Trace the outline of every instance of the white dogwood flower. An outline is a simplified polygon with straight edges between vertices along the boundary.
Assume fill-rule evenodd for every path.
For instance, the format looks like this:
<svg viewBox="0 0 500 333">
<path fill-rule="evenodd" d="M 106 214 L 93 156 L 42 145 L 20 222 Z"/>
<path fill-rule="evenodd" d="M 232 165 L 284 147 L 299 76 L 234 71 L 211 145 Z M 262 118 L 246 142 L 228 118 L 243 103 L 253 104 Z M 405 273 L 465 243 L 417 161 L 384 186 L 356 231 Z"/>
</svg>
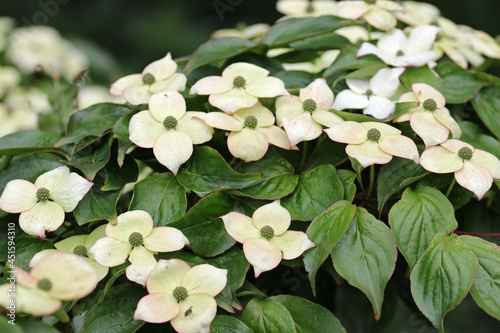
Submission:
<svg viewBox="0 0 500 333">
<path fill-rule="evenodd" d="M 395 14 L 396 18 L 405 23 L 409 25 L 415 26 L 422 25 L 429 25 L 435 22 L 439 18 L 440 14 L 440 10 L 436 7 L 429 3 L 413 1 L 403 1 L 401 5 L 405 11 L 397 12 Z"/>
<path fill-rule="evenodd" d="M 283 14 L 287 17 L 312 17 L 326 15 L 336 15 L 338 6 L 337 1 L 329 0 L 311 0 L 313 1 L 305 0 L 279 0 L 276 5 L 277 11 Z"/>
<path fill-rule="evenodd" d="M 338 7 L 337 16 L 354 20 L 363 17 L 367 22 L 369 24 L 378 29 L 386 31 L 392 29 L 396 26 L 397 22 L 394 13 L 403 11 L 403 7 L 394 1 L 382 0 L 364 0 L 356 1 L 350 0 L 352 1 L 343 1 L 339 2 Z"/>
</svg>

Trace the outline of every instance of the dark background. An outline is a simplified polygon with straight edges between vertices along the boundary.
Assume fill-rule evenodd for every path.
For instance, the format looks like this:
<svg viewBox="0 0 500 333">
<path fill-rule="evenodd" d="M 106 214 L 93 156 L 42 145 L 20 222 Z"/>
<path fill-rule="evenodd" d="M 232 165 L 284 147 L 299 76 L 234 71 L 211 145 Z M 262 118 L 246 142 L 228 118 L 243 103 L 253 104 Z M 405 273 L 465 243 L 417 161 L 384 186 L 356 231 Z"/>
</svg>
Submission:
<svg viewBox="0 0 500 333">
<path fill-rule="evenodd" d="M 59 30 L 65 37 L 73 39 L 79 37 L 89 40 L 111 53 L 117 61 L 121 70 L 119 74 L 139 72 L 149 63 L 164 56 L 168 51 L 172 52 L 174 58 L 190 54 L 202 43 L 208 40 L 214 30 L 233 27 L 241 21 L 248 24 L 261 23 L 273 24 L 281 15 L 275 9 L 276 0 L 268 0 L 108 0 L 1 0 L 0 5 L 0 15 L 15 17 L 19 26 L 34 24 L 39 24 L 52 26 Z M 494 36 L 500 35 L 500 22 L 498 17 L 500 10 L 500 0 L 428 0 L 441 10 L 443 16 L 451 19 L 457 23 L 469 25 L 476 29 L 485 31 Z"/>
</svg>

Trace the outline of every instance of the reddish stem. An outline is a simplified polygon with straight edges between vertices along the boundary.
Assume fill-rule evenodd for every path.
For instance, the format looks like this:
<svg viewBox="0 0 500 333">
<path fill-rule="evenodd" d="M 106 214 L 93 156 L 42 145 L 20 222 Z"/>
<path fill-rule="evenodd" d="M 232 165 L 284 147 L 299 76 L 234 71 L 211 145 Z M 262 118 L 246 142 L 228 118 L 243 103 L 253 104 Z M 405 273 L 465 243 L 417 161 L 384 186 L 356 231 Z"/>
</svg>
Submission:
<svg viewBox="0 0 500 333">
<path fill-rule="evenodd" d="M 469 235 L 476 236 L 493 237 L 500 237 L 500 233 L 484 233 L 476 232 L 458 231 L 453 232 L 457 234 Z"/>
</svg>

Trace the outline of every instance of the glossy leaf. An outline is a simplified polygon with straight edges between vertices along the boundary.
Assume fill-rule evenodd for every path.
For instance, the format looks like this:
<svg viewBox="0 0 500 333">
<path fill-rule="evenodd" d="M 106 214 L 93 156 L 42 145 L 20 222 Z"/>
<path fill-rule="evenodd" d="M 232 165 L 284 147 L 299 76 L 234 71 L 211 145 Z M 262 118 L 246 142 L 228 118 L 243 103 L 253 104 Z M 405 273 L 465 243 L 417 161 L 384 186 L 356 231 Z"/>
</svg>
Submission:
<svg viewBox="0 0 500 333">
<path fill-rule="evenodd" d="M 340 54 L 329 68 L 324 71 L 323 77 L 327 78 L 328 77 L 342 70 L 350 70 L 357 69 L 379 64 L 384 64 L 383 61 L 374 55 L 370 54 L 358 58 L 356 55 L 359 50 L 360 45 L 348 45 L 342 49 Z"/>
<path fill-rule="evenodd" d="M 254 333 L 250 328 L 237 318 L 225 315 L 217 315 L 214 319 L 211 324 L 211 332 L 216 333 Z"/>
<path fill-rule="evenodd" d="M 129 139 L 129 132 L 128 128 L 129 126 L 130 120 L 134 114 L 128 113 L 119 118 L 113 128 L 113 137 L 117 139 L 119 144 L 118 153 L 118 163 L 120 166 L 123 165 L 126 152 L 133 144 Z"/>
<path fill-rule="evenodd" d="M 330 33 L 324 34 L 321 35 L 294 42 L 289 45 L 296 50 L 305 50 L 326 51 L 334 49 L 340 49 L 344 47 L 350 43 L 347 38 L 334 32 Z"/>
<path fill-rule="evenodd" d="M 104 170 L 106 174 L 106 178 L 103 186 L 101 190 L 105 191 L 122 189 L 121 188 L 129 183 L 132 183 L 137 181 L 139 170 L 137 163 L 133 158 L 127 155 L 124 160 L 121 167 L 119 165 L 117 159 L 111 159 Z"/>
<path fill-rule="evenodd" d="M 284 305 L 274 300 L 266 299 L 261 301 L 255 298 L 254 297 L 247 305 L 241 316 L 241 320 L 256 333 L 281 332 L 294 333 L 296 331 L 293 319 L 290 313 Z"/>
<path fill-rule="evenodd" d="M 458 225 L 454 215 L 455 211 L 449 200 L 438 190 L 434 188 L 423 186 L 414 191 L 410 188 L 406 189 L 402 196 L 402 199 L 391 208 L 389 215 L 389 222 L 396 239 L 397 244 L 400 251 L 406 259 L 412 269 L 427 248 L 433 237 L 439 232 L 449 233 L 456 229 Z"/>
<path fill-rule="evenodd" d="M 342 182 L 344 189 L 344 195 L 343 199 L 352 202 L 354 199 L 356 192 L 357 188 L 355 184 L 355 181 L 357 174 L 349 170 L 337 170 L 338 175 Z"/>
<path fill-rule="evenodd" d="M 412 84 L 419 83 L 424 83 L 433 87 L 437 90 L 442 93 L 444 93 L 443 84 L 439 76 L 431 69 L 427 66 L 423 66 L 421 67 L 408 67 L 403 73 L 400 77 L 401 82 L 406 86 L 408 90 L 412 90 L 411 89 Z"/>
<path fill-rule="evenodd" d="M 365 294 L 372 304 L 376 320 L 380 319 L 384 296 L 384 292 L 386 285 L 393 273 L 397 257 L 397 250 L 394 236 L 388 227 L 383 223 L 370 214 L 363 208 L 357 208 L 356 217 L 342 236 L 333 250 L 331 254 L 335 269 L 338 273 L 352 285 L 359 289 Z"/>
<path fill-rule="evenodd" d="M 98 172 L 106 166 L 110 159 L 111 153 L 110 151 L 113 141 L 111 137 L 107 137 L 101 145 L 95 148 L 93 152 L 84 155 L 78 154 L 71 159 L 67 164 L 75 167 L 82 171 L 85 175 L 88 180 L 92 181 Z"/>
<path fill-rule="evenodd" d="M 19 155 L 40 152 L 51 152 L 64 154 L 63 150 L 52 147 L 61 137 L 58 133 L 50 131 L 30 130 L 26 131 L 22 131 L 3 136 L 0 139 L 0 156 L 7 155 Z"/>
<path fill-rule="evenodd" d="M 79 203 L 73 212 L 74 215 L 78 224 L 81 225 L 94 221 L 102 220 L 106 220 L 111 223 L 116 223 L 117 214 L 116 207 L 118 200 L 121 194 L 121 190 L 111 191 L 102 191 L 98 189 L 100 184 L 98 184 L 93 186 Z"/>
<path fill-rule="evenodd" d="M 134 195 L 129 210 L 143 210 L 149 213 L 153 219 L 155 227 L 160 226 L 165 226 L 183 217 L 186 211 L 187 203 L 186 194 L 184 189 L 179 183 L 172 173 L 164 173 L 150 176 L 139 182 L 134 185 Z"/>
<path fill-rule="evenodd" d="M 313 80 L 313 74 L 304 71 L 294 70 L 292 71 L 282 71 L 275 74 L 272 76 L 279 78 L 284 82 L 286 88 L 289 89 L 303 88 L 309 85 Z"/>
<path fill-rule="evenodd" d="M 414 300 L 420 310 L 431 322 L 436 329 L 440 332 L 444 331 L 443 324 L 444 316 L 461 302 L 469 291 L 473 283 L 478 270 L 478 262 L 474 253 L 465 243 L 460 240 L 456 234 L 448 235 L 444 233 L 438 233 L 431 242 L 426 252 L 424 253 L 415 266 L 410 276 L 411 284 L 411 292 Z"/>
<path fill-rule="evenodd" d="M 484 84 L 484 81 L 479 79 L 473 74 L 452 62 L 444 62 L 435 67 L 434 69 L 441 78 L 443 83 L 444 91 L 444 96 L 447 103 L 457 104 L 458 103 L 465 103 L 474 97 Z"/>
<path fill-rule="evenodd" d="M 472 100 L 472 104 L 477 112 L 478 115 L 486 127 L 500 140 L 500 87 L 489 87 L 481 90 Z"/>
<path fill-rule="evenodd" d="M 323 133 L 324 137 L 320 137 L 320 139 L 315 149 L 311 155 L 304 171 L 309 171 L 315 168 L 324 164 L 330 164 L 336 166 L 341 164 L 346 161 L 348 157 L 345 151 L 345 144 L 335 142 L 326 137 L 326 133 Z"/>
</svg>

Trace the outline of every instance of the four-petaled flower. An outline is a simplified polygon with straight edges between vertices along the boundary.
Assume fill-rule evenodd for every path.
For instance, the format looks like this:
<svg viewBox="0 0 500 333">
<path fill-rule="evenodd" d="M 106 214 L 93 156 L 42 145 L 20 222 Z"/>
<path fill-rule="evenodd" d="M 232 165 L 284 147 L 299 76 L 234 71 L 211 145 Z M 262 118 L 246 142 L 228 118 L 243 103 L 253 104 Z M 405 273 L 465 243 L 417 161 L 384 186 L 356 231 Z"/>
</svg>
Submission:
<svg viewBox="0 0 500 333">
<path fill-rule="evenodd" d="M 147 212 L 138 210 L 136 211 L 128 211 L 118 216 L 116 225 L 109 223 L 106 228 L 106 237 L 99 239 L 87 253 L 94 256 L 95 260 L 102 265 L 109 267 L 113 267 L 124 263 L 128 256 L 131 263 L 126 270 L 126 275 L 128 279 L 137 283 L 144 285 L 149 274 L 156 264 L 156 260 L 153 255 L 158 252 L 170 252 L 179 250 L 189 243 L 188 239 L 177 229 L 170 227 L 159 227 L 153 228 L 153 220 Z"/>
<path fill-rule="evenodd" d="M 197 116 L 210 126 L 221 129 L 231 131 L 227 139 L 228 148 L 232 155 L 247 162 L 261 159 L 267 151 L 270 143 L 284 149 L 290 149 L 288 138 L 284 130 L 274 125 L 275 118 L 272 112 L 260 103 L 257 103 L 253 108 L 243 109 L 231 115 L 221 112 L 212 112 Z"/>
<path fill-rule="evenodd" d="M 427 148 L 439 144 L 447 140 L 450 132 L 453 139 L 459 139 L 462 133 L 459 126 L 456 122 L 450 115 L 448 110 L 444 107 L 446 103 L 444 96 L 434 88 L 426 84 L 420 83 L 412 85 L 412 92 L 405 93 L 400 97 L 399 102 L 419 102 L 419 106 L 397 116 L 394 120 L 396 122 L 410 121 L 410 125 L 414 132 L 418 134 L 423 140 Z"/>
<path fill-rule="evenodd" d="M 149 102 L 149 110 L 142 111 L 134 115 L 131 119 L 129 125 L 130 140 L 138 146 L 144 148 L 153 148 L 153 152 L 158 161 L 165 166 L 175 174 L 177 174 L 179 167 L 190 158 L 193 152 L 193 144 L 200 144 L 209 141 L 212 137 L 213 129 L 205 124 L 202 120 L 194 118 L 205 114 L 202 112 L 190 111 L 186 112 L 186 103 L 181 94 L 175 91 L 165 91 L 152 95 Z"/>
<path fill-rule="evenodd" d="M 16 272 L 15 279 L 16 283 L 15 294 L 15 306 L 17 312 L 27 313 L 36 316 L 43 316 L 53 314 L 61 308 L 63 301 L 77 300 L 90 294 L 95 288 L 98 282 L 98 278 L 97 274 L 90 264 L 84 259 L 76 255 L 58 252 L 43 257 L 33 269 L 28 273 L 19 267 L 12 267 L 11 270 Z M 8 283 L 0 285 L 0 305 L 6 308 L 12 306 L 11 291 Z"/>
<path fill-rule="evenodd" d="M 334 101 L 334 96 L 325 79 L 317 79 L 305 88 L 301 89 L 299 96 L 283 96 L 276 99 L 276 115 L 278 126 L 283 126 L 289 138 L 291 148 L 302 141 L 307 141 L 315 139 L 321 134 L 323 129 L 321 125 L 331 127 L 338 123 L 343 121 L 340 117 L 329 111 Z"/>
<path fill-rule="evenodd" d="M 22 230 L 31 235 L 41 238 L 45 238 L 45 231 L 54 231 L 60 227 L 64 221 L 65 217 L 65 212 L 70 212 L 74 210 L 78 203 L 85 195 L 89 191 L 93 184 L 77 174 L 72 172 L 72 174 L 67 166 L 62 166 L 41 175 L 36 179 L 34 184 L 28 181 L 18 179 L 10 181 L 6 186 L 0 200 L 0 209 L 6 212 L 13 213 L 21 213 L 19 219 L 19 223 Z"/>
<path fill-rule="evenodd" d="M 346 148 L 346 154 L 357 160 L 363 168 L 375 164 L 385 164 L 391 161 L 394 155 L 400 157 L 413 160 L 419 164 L 419 156 L 417 148 L 415 144 L 410 138 L 403 136 L 399 130 L 389 125 L 375 122 L 369 122 L 359 123 L 352 121 L 345 121 L 325 130 L 329 137 L 334 141 L 348 144 Z"/>
<path fill-rule="evenodd" d="M 471 145 L 461 141 L 451 139 L 440 144 L 440 146 L 435 146 L 428 148 L 422 153 L 420 161 L 422 166 L 427 170 L 436 173 L 449 173 L 454 172 L 455 178 L 458 184 L 474 193 L 479 201 L 490 188 L 494 179 L 500 179 L 500 160 L 492 154 L 482 150 L 476 149 Z"/>
<path fill-rule="evenodd" d="M 297 231 L 288 231 L 291 221 L 290 213 L 280 205 L 280 201 L 276 200 L 257 209 L 251 218 L 243 214 L 236 212 L 231 212 L 221 217 L 224 223 L 227 232 L 237 241 L 243 244 L 243 249 L 246 259 L 254 266 L 255 277 L 257 277 L 263 272 L 271 270 L 278 266 L 282 259 L 289 260 L 297 258 L 305 251 L 315 246 L 309 239 L 305 233 Z"/>
<path fill-rule="evenodd" d="M 184 91 L 186 85 L 187 79 L 185 75 L 181 73 L 176 73 L 177 65 L 172 59 L 170 52 L 165 57 L 154 62 L 145 67 L 141 74 L 134 74 L 123 77 L 118 80 L 110 86 L 110 93 L 114 95 L 123 95 L 128 102 L 134 105 L 145 104 L 149 102 L 150 97 L 154 94 L 165 90 Z"/>
<path fill-rule="evenodd" d="M 396 26 L 397 22 L 395 17 L 395 13 L 403 11 L 403 7 L 393 1 L 383 0 L 361 0 L 357 1 L 339 1 L 337 15 L 338 16 L 355 20 L 362 17 L 372 26 L 378 29 L 386 31 L 392 29 Z"/>
<path fill-rule="evenodd" d="M 256 105 L 259 97 L 266 97 L 270 98 L 282 95 L 290 95 L 285 88 L 283 81 L 274 77 L 269 77 L 269 71 L 265 69 L 249 63 L 234 63 L 229 66 L 222 72 L 222 76 L 210 76 L 203 78 L 198 81 L 191 87 L 190 94 L 209 95 L 209 103 L 214 106 L 227 113 L 232 114 L 241 109 L 245 108 L 249 108 Z"/>
<path fill-rule="evenodd" d="M 134 320 L 141 320 L 152 323 L 163 323 L 169 321 L 175 330 L 180 333 L 203 332 L 210 332 L 210 325 L 216 314 L 217 304 L 213 298 L 223 290 L 227 282 L 227 270 L 217 268 L 207 264 L 199 265 L 191 268 L 186 262 L 178 259 L 165 260 L 161 259 L 148 276 L 146 287 L 149 293 L 139 301 L 134 316 Z"/>
<path fill-rule="evenodd" d="M 404 72 L 405 68 L 395 68 L 391 69 L 383 68 L 378 71 L 370 80 L 354 79 L 346 79 L 346 83 L 350 89 L 346 89 L 342 91 L 337 95 L 332 107 L 338 110 L 351 109 L 363 109 L 363 114 L 371 115 L 378 119 L 385 119 L 391 116 L 395 109 L 395 102 L 391 99 L 396 93 L 400 85 L 399 79 L 400 75 Z"/>
</svg>

